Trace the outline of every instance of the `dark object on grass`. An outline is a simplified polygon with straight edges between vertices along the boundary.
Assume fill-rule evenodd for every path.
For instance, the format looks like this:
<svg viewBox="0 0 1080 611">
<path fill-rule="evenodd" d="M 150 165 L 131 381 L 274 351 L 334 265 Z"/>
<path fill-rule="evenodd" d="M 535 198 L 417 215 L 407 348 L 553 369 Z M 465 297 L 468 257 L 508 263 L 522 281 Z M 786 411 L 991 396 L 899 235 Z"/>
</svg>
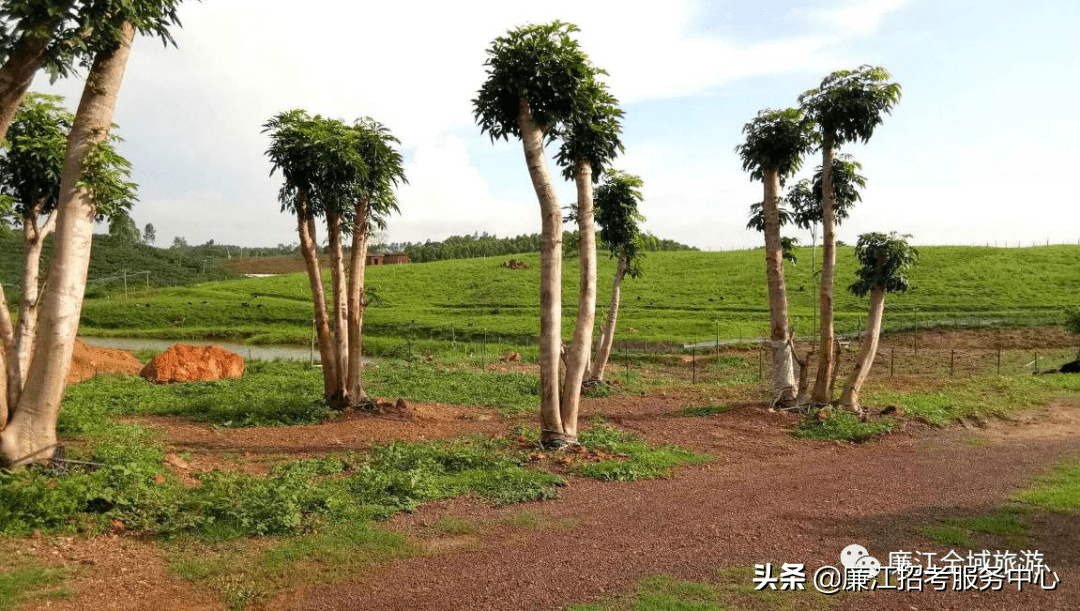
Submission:
<svg viewBox="0 0 1080 611">
<path fill-rule="evenodd" d="M 1061 367 L 1058 371 L 1061 373 L 1080 373 L 1080 359 L 1067 363 Z"/>
</svg>

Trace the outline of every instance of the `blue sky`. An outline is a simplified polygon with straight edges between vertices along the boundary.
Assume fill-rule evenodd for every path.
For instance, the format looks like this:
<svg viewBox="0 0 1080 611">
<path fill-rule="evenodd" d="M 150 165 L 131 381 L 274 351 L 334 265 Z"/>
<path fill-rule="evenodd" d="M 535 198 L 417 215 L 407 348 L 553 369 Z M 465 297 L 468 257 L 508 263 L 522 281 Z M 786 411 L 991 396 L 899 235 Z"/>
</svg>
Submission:
<svg viewBox="0 0 1080 611">
<path fill-rule="evenodd" d="M 864 231 L 897 230 L 912 234 L 920 244 L 1080 242 L 1080 201 L 1070 180 L 1080 152 L 1080 114 L 1076 113 L 1080 10 L 1076 1 L 970 1 L 888 0 L 761 3 L 673 0 L 630 8 L 625 3 L 553 1 L 538 6 L 503 2 L 416 3 L 405 0 L 378 5 L 309 0 L 298 13 L 296 3 L 261 0 L 208 1 L 183 5 L 176 49 L 147 38 L 136 43 L 115 116 L 142 195 L 132 215 L 139 224 L 154 223 L 160 244 L 182 235 L 191 243 L 277 244 L 297 242 L 293 220 L 280 213 L 260 125 L 276 112 L 295 107 L 348 120 L 367 115 L 383 121 L 402 139 L 410 185 L 400 190 L 402 215 L 391 220 L 387 238 L 395 241 L 433 239 L 476 231 L 508 235 L 537 232 L 541 221 L 518 142 L 492 144 L 473 123 L 470 100 L 483 80 L 484 51 L 492 38 L 519 24 L 560 19 L 579 24 L 582 48 L 610 74 L 609 84 L 624 106 L 626 155 L 614 165 L 643 176 L 648 230 L 708 250 L 760 245 L 761 237 L 745 229 L 748 204 L 760 200 L 761 186 L 750 182 L 734 152 L 744 124 L 760 109 L 787 107 L 831 70 L 868 63 L 884 65 L 904 87 L 901 103 L 867 145 L 845 147 L 863 163 L 869 182 L 861 203 L 838 234 L 849 243 Z M 51 86 L 40 76 L 36 88 L 65 94 L 74 106 L 82 83 L 71 81 Z M 572 184 L 560 189 L 564 205 L 574 200 Z M 806 159 L 804 174 L 819 163 L 816 156 Z"/>
</svg>

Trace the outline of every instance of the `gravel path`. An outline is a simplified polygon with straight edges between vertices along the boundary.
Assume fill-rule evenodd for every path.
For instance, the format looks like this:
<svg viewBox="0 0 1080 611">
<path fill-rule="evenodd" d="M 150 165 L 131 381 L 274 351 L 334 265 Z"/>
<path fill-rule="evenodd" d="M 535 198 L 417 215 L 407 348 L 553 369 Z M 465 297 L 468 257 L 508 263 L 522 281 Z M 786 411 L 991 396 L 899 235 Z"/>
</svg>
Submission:
<svg viewBox="0 0 1080 611">
<path fill-rule="evenodd" d="M 1080 404 L 1058 405 L 1035 420 L 994 425 L 986 431 L 914 429 L 865 445 L 799 442 L 785 433 L 792 417 L 750 406 L 707 418 L 677 418 L 664 415 L 672 409 L 663 399 L 630 399 L 619 402 L 592 402 L 592 409 L 603 409 L 616 424 L 642 432 L 654 443 L 674 442 L 715 455 L 713 463 L 680 469 L 672 479 L 615 484 L 574 478 L 559 500 L 528 505 L 547 524 L 573 524 L 568 528 L 487 528 L 474 537 L 449 537 L 432 543 L 441 553 L 394 561 L 350 584 L 308 589 L 280 597 L 270 608 L 296 610 L 547 610 L 632 588 L 643 577 L 660 574 L 707 581 L 725 567 L 788 562 L 805 563 L 809 569 L 838 563 L 840 549 L 857 542 L 882 559 L 894 550 L 948 551 L 916 531 L 944 519 L 986 513 L 1063 457 L 1080 452 Z M 1031 547 L 1045 552 L 1047 562 L 1062 579 L 1056 592 L 1029 588 L 996 593 L 877 593 L 848 596 L 836 601 L 840 609 L 1080 609 L 1080 523 L 1076 516 L 1047 516 L 1035 525 Z M 394 521 L 394 527 L 413 533 L 448 515 L 495 524 L 500 516 L 522 511 L 522 505 L 496 509 L 460 500 L 433 505 Z"/>
</svg>

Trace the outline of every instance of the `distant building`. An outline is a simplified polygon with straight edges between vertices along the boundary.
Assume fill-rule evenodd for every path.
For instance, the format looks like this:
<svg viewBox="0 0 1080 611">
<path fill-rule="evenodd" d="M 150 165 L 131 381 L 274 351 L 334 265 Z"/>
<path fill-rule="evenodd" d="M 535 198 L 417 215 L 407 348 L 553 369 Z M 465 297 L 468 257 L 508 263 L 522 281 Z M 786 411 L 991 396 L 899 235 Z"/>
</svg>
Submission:
<svg viewBox="0 0 1080 611">
<path fill-rule="evenodd" d="M 404 253 L 372 253 L 367 255 L 366 261 L 366 265 L 373 266 L 399 264 L 409 263 L 410 260 L 408 255 Z"/>
</svg>

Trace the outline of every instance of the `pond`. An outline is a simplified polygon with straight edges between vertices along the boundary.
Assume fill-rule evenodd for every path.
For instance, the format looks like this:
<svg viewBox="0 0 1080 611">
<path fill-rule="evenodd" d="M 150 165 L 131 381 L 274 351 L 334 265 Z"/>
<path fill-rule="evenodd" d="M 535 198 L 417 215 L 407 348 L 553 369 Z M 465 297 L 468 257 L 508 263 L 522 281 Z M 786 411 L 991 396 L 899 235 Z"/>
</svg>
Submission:
<svg viewBox="0 0 1080 611">
<path fill-rule="evenodd" d="M 160 352 L 177 343 L 197 345 L 215 345 L 240 355 L 249 360 L 281 360 L 319 362 L 319 353 L 317 349 L 313 352 L 309 346 L 287 345 L 252 345 L 218 341 L 196 340 L 176 340 L 129 338 L 108 338 L 79 336 L 79 339 L 88 345 L 132 351 L 137 350 L 148 350 Z"/>
</svg>

